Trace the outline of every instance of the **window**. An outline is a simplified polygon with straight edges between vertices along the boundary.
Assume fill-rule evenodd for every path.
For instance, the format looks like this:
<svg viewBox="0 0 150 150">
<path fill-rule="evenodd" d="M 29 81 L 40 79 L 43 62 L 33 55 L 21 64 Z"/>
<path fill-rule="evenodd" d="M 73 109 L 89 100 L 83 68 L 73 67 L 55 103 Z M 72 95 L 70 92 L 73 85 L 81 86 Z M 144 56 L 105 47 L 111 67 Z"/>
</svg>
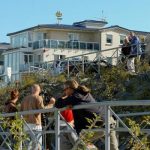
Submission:
<svg viewBox="0 0 150 150">
<path fill-rule="evenodd" d="M 31 63 L 29 64 L 33 63 L 33 55 L 29 54 L 25 54 L 24 57 L 24 63 L 26 64 L 28 64 Z"/>
<path fill-rule="evenodd" d="M 65 42 L 63 41 L 58 41 L 58 48 L 65 48 Z"/>
<path fill-rule="evenodd" d="M 94 43 L 94 50 L 99 50 L 99 44 L 98 43 Z"/>
<path fill-rule="evenodd" d="M 38 55 L 38 62 L 41 62 L 41 55 Z"/>
<path fill-rule="evenodd" d="M 120 44 L 122 45 L 124 42 L 124 40 L 126 36 L 124 35 L 120 35 Z"/>
<path fill-rule="evenodd" d="M 68 34 L 69 40 L 70 41 L 79 41 L 79 34 L 75 33 L 70 33 Z"/>
<path fill-rule="evenodd" d="M 32 43 L 28 43 L 28 47 L 32 47 Z"/>
<path fill-rule="evenodd" d="M 29 55 L 29 62 L 32 63 L 33 61 L 33 55 Z"/>
<path fill-rule="evenodd" d="M 51 48 L 57 48 L 58 44 L 59 43 L 55 40 L 51 40 Z"/>
<path fill-rule="evenodd" d="M 37 32 L 35 33 L 34 34 L 34 41 L 42 40 L 43 38 L 43 33 L 41 32 Z"/>
<path fill-rule="evenodd" d="M 33 49 L 39 49 L 39 41 L 35 41 L 33 44 Z"/>
<path fill-rule="evenodd" d="M 11 42 L 13 43 L 11 43 L 13 48 L 23 47 L 27 47 L 27 33 L 21 33 L 17 35 L 11 37 Z"/>
<path fill-rule="evenodd" d="M 47 33 L 43 33 L 43 39 L 47 39 Z"/>
<path fill-rule="evenodd" d="M 87 49 L 89 50 L 93 50 L 93 43 L 87 43 Z"/>
<path fill-rule="evenodd" d="M 30 32 L 28 32 L 28 40 L 29 42 L 33 41 L 33 34 L 30 30 Z"/>
<path fill-rule="evenodd" d="M 75 49 L 79 49 L 79 42 L 73 42 L 73 48 Z"/>
<path fill-rule="evenodd" d="M 106 43 L 108 44 L 112 44 L 112 40 L 113 36 L 111 34 L 107 34 L 106 37 Z"/>
<path fill-rule="evenodd" d="M 28 55 L 24 55 L 24 61 L 26 65 L 28 62 Z"/>
<path fill-rule="evenodd" d="M 81 42 L 80 45 L 80 49 L 86 49 L 86 43 Z"/>
</svg>

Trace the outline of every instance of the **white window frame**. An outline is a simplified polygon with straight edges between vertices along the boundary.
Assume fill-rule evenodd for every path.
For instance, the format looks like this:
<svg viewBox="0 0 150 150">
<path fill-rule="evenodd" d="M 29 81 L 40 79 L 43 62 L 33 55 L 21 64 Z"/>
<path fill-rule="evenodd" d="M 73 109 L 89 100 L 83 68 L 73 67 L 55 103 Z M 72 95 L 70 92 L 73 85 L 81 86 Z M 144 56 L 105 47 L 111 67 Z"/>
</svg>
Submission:
<svg viewBox="0 0 150 150">
<path fill-rule="evenodd" d="M 106 44 L 112 45 L 113 43 L 113 35 L 111 34 L 106 34 Z M 108 36 L 111 36 L 111 42 L 108 42 L 108 38 L 107 40 Z"/>
<path fill-rule="evenodd" d="M 119 40 L 119 44 L 122 45 L 124 44 L 122 43 L 121 42 L 121 36 L 124 37 L 125 40 L 126 36 L 127 35 L 121 34 L 120 33 Z M 124 40 L 123 39 L 123 41 L 124 41 Z"/>
</svg>

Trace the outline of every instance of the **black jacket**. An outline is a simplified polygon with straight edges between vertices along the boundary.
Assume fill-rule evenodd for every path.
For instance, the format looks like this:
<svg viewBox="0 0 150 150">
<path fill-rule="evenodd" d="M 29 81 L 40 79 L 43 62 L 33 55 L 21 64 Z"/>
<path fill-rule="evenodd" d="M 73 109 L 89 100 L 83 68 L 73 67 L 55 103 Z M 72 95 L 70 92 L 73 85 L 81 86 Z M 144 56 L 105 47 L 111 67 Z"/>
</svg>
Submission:
<svg viewBox="0 0 150 150">
<path fill-rule="evenodd" d="M 69 105 L 73 105 L 72 106 L 85 104 L 94 103 L 95 101 L 95 100 L 91 94 L 90 93 L 86 93 L 79 90 L 75 90 L 75 92 L 70 96 L 65 99 L 59 98 L 56 102 L 55 106 L 58 108 L 61 108 Z M 81 109 L 73 110 L 74 119 L 75 127 L 76 130 L 78 134 L 79 134 L 82 129 L 87 129 L 88 127 L 86 126 L 90 125 L 87 120 L 86 118 L 92 119 L 95 118 L 93 113 L 99 114 L 99 108 L 92 107 L 92 108 Z"/>
</svg>

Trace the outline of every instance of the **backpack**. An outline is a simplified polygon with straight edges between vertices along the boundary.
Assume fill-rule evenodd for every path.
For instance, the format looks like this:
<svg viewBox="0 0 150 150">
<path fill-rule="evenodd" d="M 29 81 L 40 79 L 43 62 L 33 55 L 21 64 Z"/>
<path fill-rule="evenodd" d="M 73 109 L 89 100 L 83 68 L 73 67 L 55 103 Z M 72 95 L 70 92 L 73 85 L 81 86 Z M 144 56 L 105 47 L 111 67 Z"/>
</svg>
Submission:
<svg viewBox="0 0 150 150">
<path fill-rule="evenodd" d="M 126 45 L 126 47 L 124 44 L 121 50 L 122 54 L 126 56 L 129 55 L 130 55 L 131 50 L 131 46 L 130 45 Z"/>
</svg>

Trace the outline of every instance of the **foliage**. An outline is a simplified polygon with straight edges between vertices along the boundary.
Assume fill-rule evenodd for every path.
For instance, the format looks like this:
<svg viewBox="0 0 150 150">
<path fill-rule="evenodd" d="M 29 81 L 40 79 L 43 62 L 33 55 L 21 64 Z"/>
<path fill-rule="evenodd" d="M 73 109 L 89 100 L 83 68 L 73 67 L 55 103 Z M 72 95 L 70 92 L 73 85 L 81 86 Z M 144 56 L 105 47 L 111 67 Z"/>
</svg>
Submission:
<svg viewBox="0 0 150 150">
<path fill-rule="evenodd" d="M 101 66 L 101 70 L 100 74 L 93 73 L 87 74 L 79 73 L 75 76 L 71 77 L 77 80 L 80 84 L 84 84 L 91 89 L 91 92 L 95 99 L 99 101 L 104 100 L 131 100 L 129 99 L 136 100 L 143 100 L 150 99 L 150 87 L 149 85 L 150 81 L 150 77 L 149 66 L 147 63 L 143 62 L 136 61 L 136 63 L 137 69 L 139 74 L 137 76 L 133 76 L 131 75 L 126 71 L 124 66 L 117 66 L 109 68 L 102 68 Z M 27 74 L 21 77 L 23 78 L 22 82 L 17 85 L 18 90 L 19 88 L 20 93 L 19 102 L 21 102 L 25 95 L 29 94 L 29 88 L 33 83 L 43 84 L 43 88 L 49 91 L 53 96 L 57 97 L 62 94 L 62 88 L 63 82 L 65 82 L 67 78 L 65 74 L 61 74 L 57 76 L 51 76 L 47 74 L 48 75 L 32 74 Z M 115 108 L 115 112 L 119 113 L 138 112 L 149 111 L 150 107 L 141 106 L 139 107 L 120 107 Z M 0 98 L 1 106 L 8 100 L 9 96 L 9 92 L 12 88 L 16 87 L 16 84 L 12 84 L 5 88 L 1 88 L 0 91 Z M 91 138 L 92 138 L 93 134 L 94 133 L 90 132 L 86 134 L 86 135 L 82 137 L 85 142 L 89 143 Z M 136 117 L 132 118 L 132 120 L 136 120 L 136 122 L 146 122 L 145 124 L 149 124 L 146 121 L 150 118 L 146 117 L 141 118 L 143 117 L 135 118 Z M 131 126 L 133 125 L 137 130 L 137 134 L 138 134 L 140 130 L 138 125 L 137 124 L 137 123 L 131 121 Z M 140 135 L 142 134 L 138 135 L 143 137 L 143 143 L 145 143 L 147 137 L 143 136 L 145 135 Z M 17 121 L 14 123 L 19 124 Z M 2 112 L 2 108 L 0 108 L 1 110 Z M 134 139 L 132 142 L 134 143 Z"/>
<path fill-rule="evenodd" d="M 86 150 L 87 148 L 87 146 L 92 146 L 93 144 L 92 142 L 98 139 L 100 134 L 104 135 L 103 134 L 103 131 L 102 133 L 100 132 L 91 131 L 91 129 L 96 129 L 101 127 L 99 126 L 97 126 L 97 122 L 102 122 L 101 118 L 98 114 L 97 116 L 94 112 L 94 118 L 92 119 L 86 118 L 89 124 L 87 127 L 87 130 L 82 130 L 80 134 L 79 139 L 77 143 L 78 144 L 77 146 L 77 150 Z M 96 150 L 96 147 L 95 148 Z"/>
<path fill-rule="evenodd" d="M 33 84 L 38 82 L 38 77 L 40 77 L 36 74 L 28 74 L 30 75 L 27 74 L 23 76 L 22 77 L 22 84 L 25 88 L 26 87 L 33 85 Z"/>
<path fill-rule="evenodd" d="M 28 136 L 27 135 L 23 130 L 23 123 L 24 123 L 22 119 L 21 119 L 17 113 L 16 114 L 13 118 L 13 120 L 11 116 L 11 118 L 2 118 L 2 116 L 0 120 L 4 123 L 2 125 L 5 130 L 9 130 L 9 131 L 11 135 L 10 138 L 11 136 L 11 143 L 8 144 L 14 144 L 12 145 L 14 150 L 19 150 L 21 146 L 21 145 L 24 141 L 28 140 Z"/>
<path fill-rule="evenodd" d="M 146 118 L 146 119 L 139 123 L 135 123 L 137 122 L 128 118 L 127 119 L 128 124 L 133 133 L 133 137 L 131 139 L 130 137 L 129 146 L 132 150 L 149 150 L 150 148 L 150 141 L 148 140 L 150 137 L 147 137 L 149 136 L 141 131 L 141 127 L 144 125 L 145 128 L 149 123 L 150 125 L 150 116 L 148 116 L 144 118 Z M 139 141 L 137 139 L 138 137 Z"/>
</svg>

